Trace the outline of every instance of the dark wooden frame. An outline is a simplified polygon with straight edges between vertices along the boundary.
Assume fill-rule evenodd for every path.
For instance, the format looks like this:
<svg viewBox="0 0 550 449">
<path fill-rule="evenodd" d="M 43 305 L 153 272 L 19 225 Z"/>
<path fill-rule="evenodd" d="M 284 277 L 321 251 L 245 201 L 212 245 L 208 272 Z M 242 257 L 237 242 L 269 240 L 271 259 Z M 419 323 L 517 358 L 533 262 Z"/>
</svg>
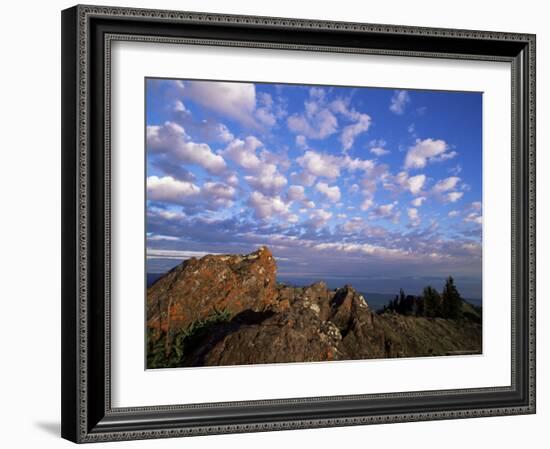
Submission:
<svg viewBox="0 0 550 449">
<path fill-rule="evenodd" d="M 287 429 L 535 413 L 535 35 L 320 21 L 89 6 L 76 6 L 62 12 L 62 437 L 77 442 L 88 442 Z M 511 386 L 503 387 L 310 398 L 133 408 L 112 408 L 110 401 L 110 159 L 110 43 L 115 40 L 135 40 L 147 42 L 187 43 L 269 48 L 464 59 L 508 61 L 512 68 L 512 174 L 512 194 L 512 342 Z"/>
</svg>

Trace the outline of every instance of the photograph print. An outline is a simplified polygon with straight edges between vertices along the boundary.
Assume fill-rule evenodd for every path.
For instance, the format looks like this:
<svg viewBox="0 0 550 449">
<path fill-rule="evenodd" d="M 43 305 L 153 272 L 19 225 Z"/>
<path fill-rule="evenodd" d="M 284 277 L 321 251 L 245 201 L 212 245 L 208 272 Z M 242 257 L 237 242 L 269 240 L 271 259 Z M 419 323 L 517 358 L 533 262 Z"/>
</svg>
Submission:
<svg viewBox="0 0 550 449">
<path fill-rule="evenodd" d="M 482 353 L 482 93 L 351 86 L 308 85 L 207 80 L 145 78 L 146 236 L 145 360 L 147 369 L 450 356 L 470 356 Z"/>
</svg>

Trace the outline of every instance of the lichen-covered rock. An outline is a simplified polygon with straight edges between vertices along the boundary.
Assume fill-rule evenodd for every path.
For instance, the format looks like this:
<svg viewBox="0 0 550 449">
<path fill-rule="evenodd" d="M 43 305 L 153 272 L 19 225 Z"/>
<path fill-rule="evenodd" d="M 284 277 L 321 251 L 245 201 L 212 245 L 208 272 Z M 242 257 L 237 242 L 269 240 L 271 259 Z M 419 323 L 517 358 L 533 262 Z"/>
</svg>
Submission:
<svg viewBox="0 0 550 449">
<path fill-rule="evenodd" d="M 195 321 L 204 319 L 217 310 L 226 310 L 233 314 L 246 310 L 259 311 L 266 310 L 274 301 L 276 297 L 276 262 L 268 248 L 262 247 L 257 251 L 247 255 L 208 255 L 200 259 L 192 258 L 183 262 L 153 284 L 147 291 L 147 326 L 165 332 L 184 328 Z"/>
</svg>

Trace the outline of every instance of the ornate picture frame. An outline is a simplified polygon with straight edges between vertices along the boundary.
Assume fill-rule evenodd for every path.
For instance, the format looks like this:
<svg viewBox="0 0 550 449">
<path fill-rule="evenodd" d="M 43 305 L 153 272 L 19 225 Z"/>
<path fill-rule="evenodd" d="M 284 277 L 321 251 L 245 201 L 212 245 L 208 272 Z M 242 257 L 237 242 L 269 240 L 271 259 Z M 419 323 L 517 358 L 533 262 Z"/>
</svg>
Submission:
<svg viewBox="0 0 550 449">
<path fill-rule="evenodd" d="M 353 425 L 535 413 L 535 35 L 524 34 L 339 22 L 78 5 L 62 11 L 62 437 L 78 443 Z M 111 117 L 111 45 L 118 40 L 171 45 L 184 44 L 321 52 L 482 61 L 498 61 L 508 63 L 511 69 L 511 174 L 512 196 L 511 211 L 512 249 L 510 385 L 473 388 L 326 396 L 127 407 L 112 407 L 111 355 L 111 212 Z"/>
</svg>

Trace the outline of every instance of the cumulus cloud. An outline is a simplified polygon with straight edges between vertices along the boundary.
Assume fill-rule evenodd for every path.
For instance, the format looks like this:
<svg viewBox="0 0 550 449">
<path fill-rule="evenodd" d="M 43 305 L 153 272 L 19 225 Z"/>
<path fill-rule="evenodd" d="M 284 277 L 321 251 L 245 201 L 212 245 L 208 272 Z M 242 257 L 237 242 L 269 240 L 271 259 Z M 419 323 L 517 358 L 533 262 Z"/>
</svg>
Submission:
<svg viewBox="0 0 550 449">
<path fill-rule="evenodd" d="M 390 153 L 390 151 L 384 148 L 380 147 L 374 147 L 369 149 L 370 152 L 379 157 L 386 155 Z"/>
<path fill-rule="evenodd" d="M 455 189 L 457 185 L 460 180 L 460 178 L 455 176 L 453 176 L 438 181 L 433 187 L 433 191 L 437 193 L 440 193 Z"/>
<path fill-rule="evenodd" d="M 452 218 L 456 217 L 461 214 L 460 213 L 458 210 L 453 210 L 449 212 L 448 211 L 448 216 Z"/>
<path fill-rule="evenodd" d="M 263 163 L 254 175 L 246 175 L 244 178 L 252 187 L 265 193 L 273 194 L 281 191 L 282 189 L 288 182 L 285 176 L 278 172 L 276 164 Z"/>
<path fill-rule="evenodd" d="M 414 208 L 408 208 L 407 210 L 407 214 L 411 225 L 415 227 L 420 225 L 421 221 L 419 214 L 418 209 Z"/>
<path fill-rule="evenodd" d="M 332 202 L 337 202 L 341 199 L 341 194 L 340 190 L 338 186 L 330 186 L 324 182 L 319 182 L 316 186 L 316 190 L 325 196 L 329 200 Z"/>
<path fill-rule="evenodd" d="M 400 211 L 398 211 L 396 207 L 398 203 L 394 202 L 386 204 L 376 207 L 369 215 L 369 219 L 373 220 L 380 219 L 386 219 L 391 221 L 396 224 L 399 220 L 401 215 Z"/>
<path fill-rule="evenodd" d="M 287 216 L 289 213 L 289 204 L 283 201 L 280 196 L 267 196 L 255 190 L 250 196 L 249 203 L 253 210 L 256 218 L 264 220 L 279 216 Z"/>
<path fill-rule="evenodd" d="M 371 208 L 374 204 L 374 202 L 372 198 L 365 198 L 361 204 L 360 209 L 364 211 L 366 211 Z"/>
<path fill-rule="evenodd" d="M 180 84 L 182 94 L 196 103 L 204 107 L 212 110 L 224 116 L 238 121 L 247 126 L 258 126 L 253 116 L 256 106 L 256 94 L 255 85 L 251 83 L 223 82 L 199 81 L 187 81 Z"/>
<path fill-rule="evenodd" d="M 475 212 L 471 212 L 473 213 L 469 213 L 464 219 L 464 221 L 481 225 L 482 223 L 482 217 L 479 213 Z"/>
<path fill-rule="evenodd" d="M 332 179 L 337 178 L 340 174 L 340 168 L 341 162 L 339 157 L 308 150 L 305 154 L 297 159 L 297 163 L 310 175 L 324 177 Z"/>
<path fill-rule="evenodd" d="M 202 187 L 202 194 L 209 198 L 216 199 L 234 199 L 236 191 L 234 187 L 218 182 L 205 182 Z"/>
<path fill-rule="evenodd" d="M 407 179 L 407 185 L 410 192 L 414 195 L 418 194 L 421 190 L 425 182 L 426 178 L 425 174 L 421 174 L 419 175 L 413 176 Z"/>
<path fill-rule="evenodd" d="M 395 193 L 399 193 L 405 191 L 409 191 L 412 195 L 417 195 L 421 192 L 427 177 L 423 174 L 421 174 L 410 177 L 406 171 L 401 171 L 396 175 L 392 177 L 387 177 L 383 184 L 385 189 L 389 190 Z"/>
<path fill-rule="evenodd" d="M 323 139 L 337 132 L 338 128 L 338 121 L 336 117 L 325 104 L 325 93 L 323 89 L 319 88 L 311 88 L 309 92 L 309 99 L 304 102 L 304 113 L 301 114 L 295 113 L 287 118 L 287 127 L 293 132 L 312 139 Z"/>
<path fill-rule="evenodd" d="M 462 198 L 463 194 L 463 192 L 448 192 L 450 193 L 446 194 L 445 198 L 448 202 L 452 202 L 453 203 L 457 201 Z"/>
<path fill-rule="evenodd" d="M 406 156 L 404 166 L 407 169 L 416 168 L 424 168 L 428 162 L 433 161 L 443 160 L 443 155 L 449 148 L 448 144 L 442 140 L 434 140 L 429 138 L 423 140 L 417 139 L 415 145 L 410 147 Z M 453 151 L 454 155 L 448 156 L 452 153 L 446 154 L 447 159 L 454 157 L 457 153 Z"/>
<path fill-rule="evenodd" d="M 236 139 L 229 143 L 223 153 L 224 156 L 232 160 L 245 169 L 257 169 L 262 164 L 255 151 L 264 144 L 260 140 L 253 136 L 247 136 L 244 140 Z"/>
<path fill-rule="evenodd" d="M 404 114 L 406 106 L 410 103 L 410 96 L 406 90 L 396 90 L 391 98 L 390 105 L 389 109 L 394 113 L 399 115 Z"/>
<path fill-rule="evenodd" d="M 149 176 L 147 179 L 147 199 L 155 201 L 166 201 L 176 203 L 181 203 L 190 197 L 194 197 L 200 194 L 200 188 L 196 185 L 190 182 L 177 180 L 170 176 L 167 176 L 160 178 L 156 176 Z"/>
<path fill-rule="evenodd" d="M 230 207 L 233 203 L 236 193 L 236 189 L 229 185 L 219 182 L 206 182 L 200 187 L 193 183 L 176 179 L 170 176 L 159 177 L 150 175 L 147 179 L 147 199 L 151 201 L 164 202 L 183 205 L 188 211 L 194 213 L 203 210 L 215 210 Z M 186 214 L 175 213 L 171 211 L 163 211 L 156 214 L 166 219 L 182 219 Z"/>
<path fill-rule="evenodd" d="M 297 135 L 295 139 L 295 142 L 299 149 L 307 149 L 308 145 L 307 144 L 307 140 L 305 136 L 303 135 Z"/>
<path fill-rule="evenodd" d="M 471 203 L 470 207 L 475 210 L 481 210 L 482 206 L 482 203 L 480 201 L 476 201 Z"/>
<path fill-rule="evenodd" d="M 342 132 L 340 139 L 342 143 L 344 151 L 348 151 L 353 145 L 356 137 L 365 132 L 369 129 L 371 123 L 371 119 L 369 115 L 365 114 L 359 114 L 356 122 L 352 124 L 345 126 Z"/>
<path fill-rule="evenodd" d="M 301 173 L 293 172 L 291 175 L 293 182 L 308 186 L 312 186 L 317 177 L 324 177 L 332 180 L 338 178 L 343 170 L 347 170 L 351 172 L 362 171 L 375 183 L 381 181 L 384 177 L 385 168 L 381 166 L 377 166 L 372 160 L 365 160 L 357 158 L 352 158 L 347 155 L 341 157 L 318 152 L 311 150 L 307 150 L 301 157 L 297 158 L 297 162 L 303 169 Z"/>
<path fill-rule="evenodd" d="M 200 166 L 212 174 L 220 174 L 226 170 L 226 163 L 222 156 L 214 153 L 207 144 L 201 143 L 196 143 L 191 141 L 181 126 L 173 122 L 169 121 L 160 126 L 147 126 L 147 150 L 153 153 L 162 153 L 167 154 L 183 162 Z"/>
<path fill-rule="evenodd" d="M 415 198 L 411 201 L 411 205 L 412 205 L 416 207 L 420 207 L 425 202 L 427 198 L 425 196 L 422 196 Z"/>
<path fill-rule="evenodd" d="M 234 161 L 250 174 L 243 177 L 254 189 L 259 190 L 265 194 L 271 194 L 278 193 L 287 183 L 286 177 L 279 172 L 277 166 L 274 162 L 281 162 L 268 151 L 264 149 L 258 157 L 257 150 L 263 146 L 262 142 L 254 136 L 248 136 L 244 140 L 236 139 L 229 144 L 222 154 L 229 159 Z"/>
<path fill-rule="evenodd" d="M 276 124 L 278 118 L 284 115 L 281 105 L 276 104 L 270 94 L 255 91 L 257 87 L 252 83 L 230 82 L 196 81 L 179 81 L 176 85 L 176 91 L 185 98 L 189 99 L 196 103 L 225 117 L 234 120 L 247 127 L 258 129 L 273 128 Z"/>
<path fill-rule="evenodd" d="M 326 211 L 322 209 L 317 209 L 310 214 L 310 219 L 309 223 L 316 228 L 324 227 L 333 215 L 331 212 Z"/>
<path fill-rule="evenodd" d="M 304 187 L 301 185 L 292 185 L 288 187 L 287 196 L 289 200 L 290 201 L 302 201 L 306 200 L 305 191 Z"/>
</svg>

